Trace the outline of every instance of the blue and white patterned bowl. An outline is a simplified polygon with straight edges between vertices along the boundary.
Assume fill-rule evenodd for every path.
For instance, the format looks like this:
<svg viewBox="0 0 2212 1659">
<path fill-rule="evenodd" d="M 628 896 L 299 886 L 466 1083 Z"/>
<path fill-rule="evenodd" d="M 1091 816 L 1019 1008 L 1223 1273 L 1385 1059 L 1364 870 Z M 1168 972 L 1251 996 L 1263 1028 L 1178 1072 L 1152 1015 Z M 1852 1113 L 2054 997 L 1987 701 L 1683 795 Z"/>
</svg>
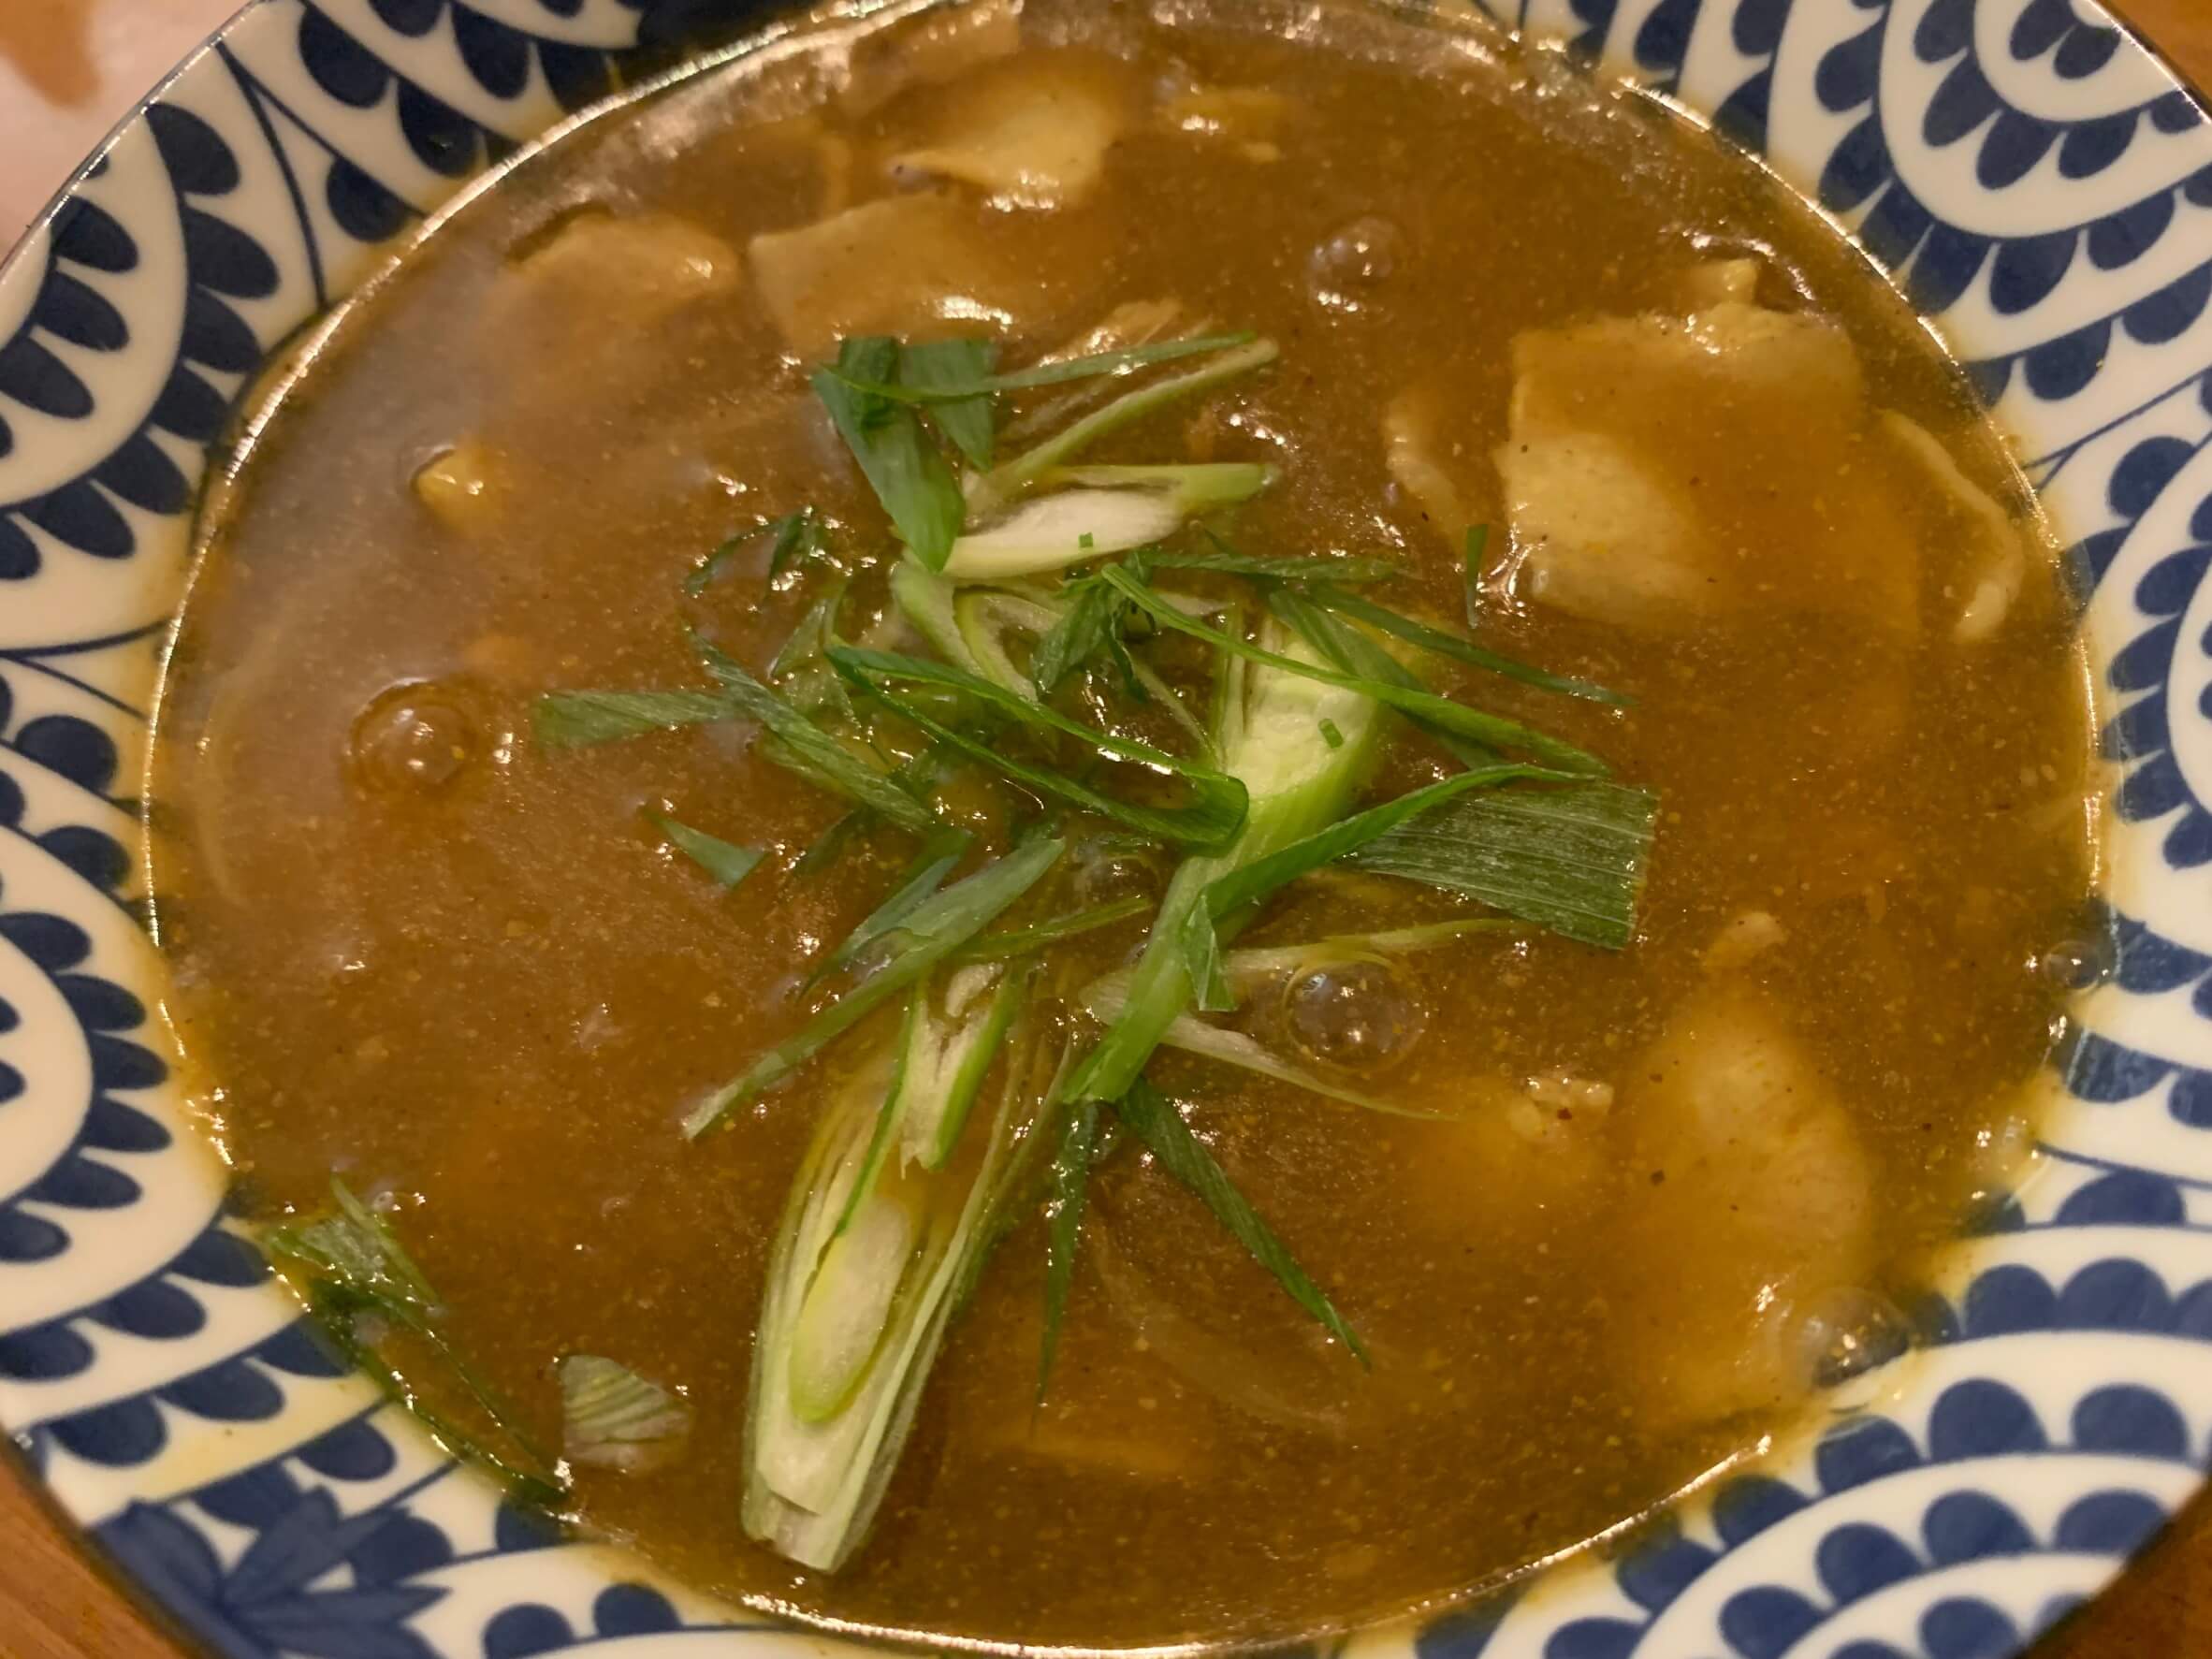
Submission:
<svg viewBox="0 0 2212 1659">
<path fill-rule="evenodd" d="M 612 1550 L 562 1541 L 444 1457 L 315 1341 L 226 1201 L 178 1083 L 146 916 L 138 788 L 159 646 L 182 590 L 195 501 L 225 421 L 272 351 L 375 269 L 386 246 L 481 169 L 604 94 L 701 0 L 257 0 L 153 95 L 90 164 L 0 272 L 0 1419 L 38 1479 L 125 1577 L 225 1659 L 504 1659 L 585 1648 L 618 1659 L 829 1647 L 689 1594 Z M 2206 109 L 2087 0 L 1492 0 L 1503 22 L 1609 61 L 1759 152 L 1858 236 L 1965 357 L 2072 546 L 2114 781 L 2104 889 L 2120 945 L 2115 974 L 2083 999 L 2039 1169 L 1983 1235 L 1957 1246 L 1924 1321 L 1931 1345 L 1816 1436 L 1717 1481 L 1623 1554 L 1560 1567 L 1504 1604 L 1360 1636 L 1358 1648 L 1426 1659 L 1999 1659 L 2101 1587 L 2196 1488 L 2212 1455 L 2212 135 Z"/>
</svg>

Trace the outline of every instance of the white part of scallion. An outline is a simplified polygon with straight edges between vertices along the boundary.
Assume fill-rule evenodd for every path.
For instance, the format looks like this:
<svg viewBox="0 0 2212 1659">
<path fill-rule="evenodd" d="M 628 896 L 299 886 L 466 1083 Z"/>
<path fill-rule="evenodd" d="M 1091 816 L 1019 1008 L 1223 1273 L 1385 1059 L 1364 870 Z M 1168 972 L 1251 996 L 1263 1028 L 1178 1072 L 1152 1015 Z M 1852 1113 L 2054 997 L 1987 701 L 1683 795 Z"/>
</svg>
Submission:
<svg viewBox="0 0 2212 1659">
<path fill-rule="evenodd" d="M 1072 488 L 1026 501 L 991 528 L 964 533 L 954 541 L 942 573 L 954 581 L 993 581 L 1055 571 L 1162 540 L 1179 528 L 1186 517 L 1176 493 L 1145 488 Z"/>
<path fill-rule="evenodd" d="M 773 1253 L 753 1354 L 742 1521 L 748 1535 L 808 1569 L 837 1571 L 863 1540 L 902 1449 L 947 1324 L 997 1234 L 992 1221 L 1003 1201 L 1018 1140 L 1016 1119 L 1034 1100 L 1027 1067 L 1011 1067 L 979 1153 L 939 1171 L 869 1156 L 898 1067 L 886 1052 L 827 1104 L 794 1183 Z M 852 1189 L 872 1167 L 872 1189 L 852 1205 Z"/>
<path fill-rule="evenodd" d="M 1365 782 L 1378 751 L 1389 711 L 1363 693 L 1256 662 L 1244 672 L 1241 692 L 1224 698 L 1216 710 L 1215 741 L 1223 769 L 1246 786 L 1250 799 L 1244 828 L 1225 853 L 1187 857 L 1172 878 L 1130 982 L 1128 1002 L 1098 1043 L 1071 1072 L 1064 1085 L 1070 1099 L 1118 1099 L 1137 1078 L 1173 1022 L 1188 1009 L 1195 994 L 1179 939 L 1185 922 L 1212 881 L 1322 829 L 1341 816 Z M 1261 629 L 1264 648 L 1298 662 L 1318 662 L 1311 648 L 1271 618 Z M 1344 741 L 1332 749 L 1319 735 L 1323 719 L 1334 724 Z"/>
<path fill-rule="evenodd" d="M 900 1082 L 901 1099 L 895 1104 L 902 1158 L 936 1171 L 948 1162 L 994 1059 L 1024 1001 L 1027 980 L 997 962 L 962 968 L 950 978 L 940 1009 L 932 1006 L 925 982 L 906 1035 L 907 1048 Z"/>
</svg>

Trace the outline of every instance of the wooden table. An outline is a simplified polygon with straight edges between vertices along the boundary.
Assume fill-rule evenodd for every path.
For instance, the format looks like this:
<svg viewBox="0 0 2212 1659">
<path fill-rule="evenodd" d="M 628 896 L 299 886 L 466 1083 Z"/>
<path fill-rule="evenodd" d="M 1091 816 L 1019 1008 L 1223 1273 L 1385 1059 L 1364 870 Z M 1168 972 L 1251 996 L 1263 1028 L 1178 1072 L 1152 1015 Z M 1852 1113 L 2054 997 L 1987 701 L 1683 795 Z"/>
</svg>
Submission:
<svg viewBox="0 0 2212 1659">
<path fill-rule="evenodd" d="M 232 10 L 236 0 L 0 0 L 0 247 L 11 240 L 80 158 L 135 98 Z M 0 1659 L 176 1659 L 176 1651 L 140 1612 L 80 1558 L 35 1497 L 0 1471 Z M 2177 1659 L 2212 1652 L 2212 1497 L 2198 1502 L 2118 1588 L 2054 1636 L 2036 1659 Z M 2198 82 L 2212 86 L 2212 0 L 2122 0 L 2121 8 Z"/>
</svg>

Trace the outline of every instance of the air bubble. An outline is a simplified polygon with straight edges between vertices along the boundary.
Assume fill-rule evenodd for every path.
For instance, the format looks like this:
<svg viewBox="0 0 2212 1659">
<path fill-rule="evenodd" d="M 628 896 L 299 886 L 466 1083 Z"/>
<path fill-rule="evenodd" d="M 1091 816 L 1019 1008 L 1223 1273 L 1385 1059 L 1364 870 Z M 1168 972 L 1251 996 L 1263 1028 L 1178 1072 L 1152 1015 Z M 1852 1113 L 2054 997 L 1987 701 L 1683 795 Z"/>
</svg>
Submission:
<svg viewBox="0 0 2212 1659">
<path fill-rule="evenodd" d="M 1334 1070 L 1375 1074 L 1401 1063 L 1416 1047 L 1428 1024 L 1428 1005 L 1399 965 L 1378 958 L 1354 958 L 1314 967 L 1294 975 L 1283 990 L 1281 1018 L 1288 1042 L 1303 1058 Z"/>
</svg>

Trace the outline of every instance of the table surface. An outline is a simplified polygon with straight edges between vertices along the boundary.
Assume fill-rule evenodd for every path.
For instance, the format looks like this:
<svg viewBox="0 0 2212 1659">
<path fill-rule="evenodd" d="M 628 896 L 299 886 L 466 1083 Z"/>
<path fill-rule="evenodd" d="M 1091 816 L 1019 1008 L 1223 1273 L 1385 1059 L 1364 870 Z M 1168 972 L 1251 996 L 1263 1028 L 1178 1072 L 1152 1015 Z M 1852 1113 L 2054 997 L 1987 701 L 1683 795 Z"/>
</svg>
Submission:
<svg viewBox="0 0 2212 1659">
<path fill-rule="evenodd" d="M 138 95 L 233 9 L 236 0 L 0 0 L 0 248 L 13 239 L 100 136 Z M 176 1651 L 135 1608 L 80 1558 L 38 1502 L 9 1475 L 0 1470 L 0 1654 L 7 1659 L 176 1659 Z M 2212 1651 L 2212 1497 L 2197 1503 L 2117 1589 L 2055 1635 L 2036 1659 L 2151 1659 Z M 2212 0 L 2121 0 L 2120 9 L 2202 84 L 2212 85 Z"/>
</svg>

